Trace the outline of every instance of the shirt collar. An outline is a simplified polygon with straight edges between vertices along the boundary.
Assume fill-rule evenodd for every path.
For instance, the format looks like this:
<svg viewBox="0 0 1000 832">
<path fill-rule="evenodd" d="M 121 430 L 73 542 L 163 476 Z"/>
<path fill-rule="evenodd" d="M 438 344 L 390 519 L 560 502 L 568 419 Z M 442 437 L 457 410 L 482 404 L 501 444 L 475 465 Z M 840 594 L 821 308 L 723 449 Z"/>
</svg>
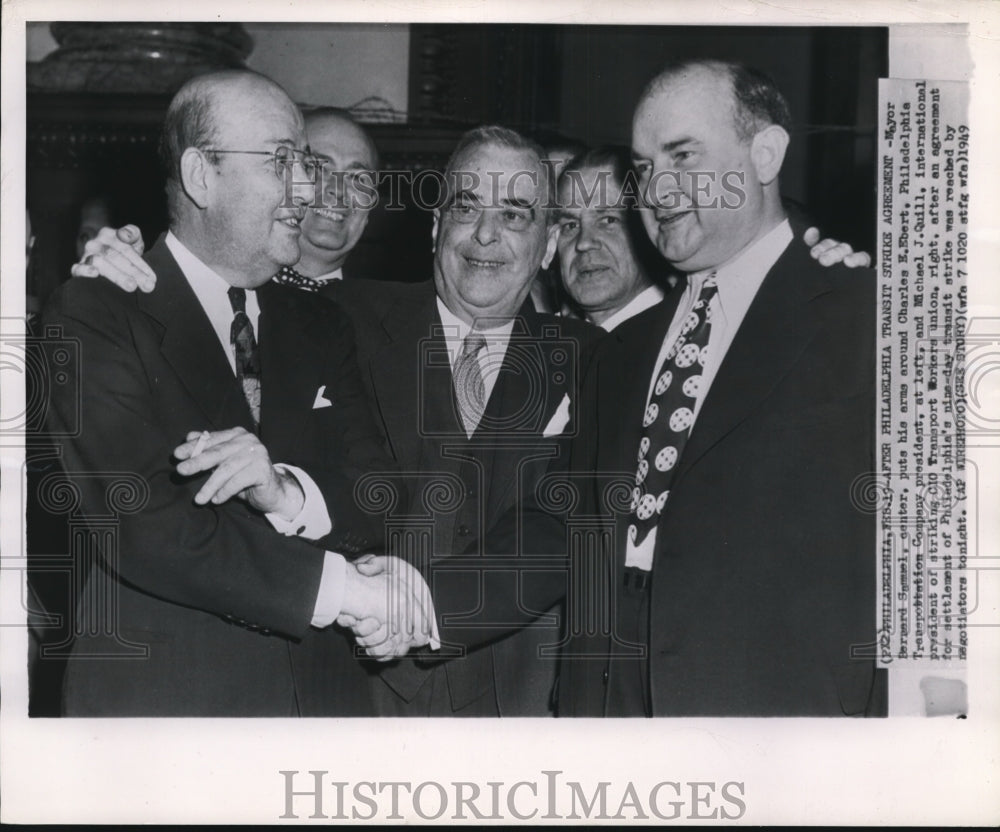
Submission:
<svg viewBox="0 0 1000 832">
<path fill-rule="evenodd" d="M 658 285 L 650 285 L 626 304 L 603 321 L 599 326 L 606 331 L 610 331 L 623 322 L 656 304 L 664 299 L 664 291 Z"/>
<path fill-rule="evenodd" d="M 793 239 L 793 234 L 789 221 L 785 218 L 780 223 L 725 264 L 713 270 L 693 273 L 688 277 L 695 290 L 699 290 L 702 283 L 712 271 L 716 274 L 719 300 L 727 315 L 732 311 L 736 312 L 739 320 L 749 306 L 767 274 Z"/>
<path fill-rule="evenodd" d="M 336 270 L 319 276 L 312 279 L 320 283 L 324 283 L 335 280 L 343 280 L 343 272 L 342 268 L 337 268 Z"/>
<path fill-rule="evenodd" d="M 457 334 L 459 340 L 464 340 L 471 330 L 471 326 L 451 312 L 438 295 L 436 301 L 440 318 L 445 330 L 446 335 L 453 336 Z M 513 328 L 514 320 L 512 317 L 503 325 L 489 329 L 477 329 L 478 332 L 485 336 L 489 340 L 497 340 L 508 341 Z"/>
<path fill-rule="evenodd" d="M 215 331 L 229 358 L 231 366 L 235 366 L 229 336 L 234 313 L 228 295 L 230 284 L 191 252 L 172 232 L 168 231 L 164 243 L 173 256 Z M 257 331 L 260 311 L 256 291 L 252 289 L 246 289 L 246 313 L 255 331 Z"/>
</svg>

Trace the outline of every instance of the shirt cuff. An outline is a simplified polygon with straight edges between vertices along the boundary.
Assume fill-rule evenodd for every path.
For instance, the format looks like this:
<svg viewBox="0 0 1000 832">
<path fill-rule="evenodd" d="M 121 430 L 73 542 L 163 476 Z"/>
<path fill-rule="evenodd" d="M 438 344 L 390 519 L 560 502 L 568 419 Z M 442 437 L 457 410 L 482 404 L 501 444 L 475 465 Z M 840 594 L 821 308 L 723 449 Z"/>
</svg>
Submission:
<svg viewBox="0 0 1000 832">
<path fill-rule="evenodd" d="M 279 463 L 274 466 L 280 472 L 292 475 L 301 487 L 304 497 L 303 505 L 299 513 L 290 521 L 283 518 L 276 512 L 266 513 L 266 518 L 277 531 L 287 536 L 298 536 L 310 540 L 317 540 L 332 531 L 332 521 L 322 493 L 311 477 L 304 471 L 296 466 Z"/>
<path fill-rule="evenodd" d="M 433 598 L 426 581 L 423 576 L 416 568 L 411 566 L 416 577 L 422 583 L 421 592 L 418 593 L 418 597 L 426 598 L 431 625 L 431 631 L 429 641 L 427 646 L 432 650 L 439 650 L 441 646 L 440 636 L 436 618 L 436 612 L 434 607 Z"/>
<path fill-rule="evenodd" d="M 344 601 L 346 573 L 346 560 L 342 555 L 327 551 L 325 555 L 322 574 L 311 623 L 313 627 L 322 629 L 333 624 L 340 613 Z"/>
</svg>

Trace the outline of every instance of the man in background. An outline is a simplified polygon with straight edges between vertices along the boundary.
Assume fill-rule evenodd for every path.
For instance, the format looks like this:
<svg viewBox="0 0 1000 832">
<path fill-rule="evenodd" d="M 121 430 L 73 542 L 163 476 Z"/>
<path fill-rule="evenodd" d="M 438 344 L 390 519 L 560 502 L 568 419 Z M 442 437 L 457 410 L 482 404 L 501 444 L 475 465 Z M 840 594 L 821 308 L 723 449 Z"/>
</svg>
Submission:
<svg viewBox="0 0 1000 832">
<path fill-rule="evenodd" d="M 379 161 L 377 149 L 369 135 L 347 112 L 338 108 L 323 107 L 305 113 L 306 138 L 310 149 L 324 167 L 316 183 L 315 198 L 310 202 L 302 222 L 301 257 L 295 265 L 282 267 L 276 280 L 304 287 L 321 289 L 331 281 L 353 277 L 349 264 L 349 256 L 360 240 L 377 197 L 375 185 Z"/>
</svg>

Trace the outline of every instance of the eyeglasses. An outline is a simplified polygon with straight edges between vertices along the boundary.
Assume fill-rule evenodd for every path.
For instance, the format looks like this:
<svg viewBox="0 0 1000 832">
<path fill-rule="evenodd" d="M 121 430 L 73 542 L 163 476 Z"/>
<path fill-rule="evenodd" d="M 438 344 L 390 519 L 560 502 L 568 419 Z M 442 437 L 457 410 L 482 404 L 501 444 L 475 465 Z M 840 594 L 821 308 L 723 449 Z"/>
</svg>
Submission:
<svg viewBox="0 0 1000 832">
<path fill-rule="evenodd" d="M 534 209 L 529 207 L 509 206 L 494 208 L 486 208 L 478 203 L 465 200 L 457 200 L 448 207 L 448 214 L 454 221 L 463 224 L 470 224 L 477 223 L 485 210 L 498 211 L 501 223 L 507 229 L 513 231 L 524 231 L 528 229 L 535 217 Z"/>
<path fill-rule="evenodd" d="M 259 155 L 272 157 L 276 176 L 283 181 L 285 170 L 291 166 L 298 164 L 303 167 L 310 181 L 315 182 L 317 175 L 322 163 L 317 157 L 305 151 L 285 146 L 280 146 L 273 151 L 236 150 L 210 148 L 202 148 L 203 152 L 217 154 Z"/>
</svg>

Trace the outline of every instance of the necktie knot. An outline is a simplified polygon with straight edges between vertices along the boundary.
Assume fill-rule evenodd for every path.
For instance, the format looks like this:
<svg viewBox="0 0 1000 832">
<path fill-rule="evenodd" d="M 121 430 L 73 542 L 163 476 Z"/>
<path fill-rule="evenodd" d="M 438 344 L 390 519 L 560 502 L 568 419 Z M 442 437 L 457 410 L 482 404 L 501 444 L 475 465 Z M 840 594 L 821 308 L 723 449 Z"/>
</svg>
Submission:
<svg viewBox="0 0 1000 832">
<path fill-rule="evenodd" d="M 461 357 L 467 360 L 478 355 L 478 354 L 486 345 L 485 337 L 481 333 L 475 332 L 470 332 L 463 341 Z"/>
<path fill-rule="evenodd" d="M 244 289 L 236 287 L 231 287 L 227 290 L 232 309 L 235 314 L 246 314 L 246 293 Z"/>
<path fill-rule="evenodd" d="M 718 292 L 717 275 L 713 272 L 707 276 L 702 284 L 697 301 L 698 309 L 703 306 L 709 304 Z"/>
</svg>

